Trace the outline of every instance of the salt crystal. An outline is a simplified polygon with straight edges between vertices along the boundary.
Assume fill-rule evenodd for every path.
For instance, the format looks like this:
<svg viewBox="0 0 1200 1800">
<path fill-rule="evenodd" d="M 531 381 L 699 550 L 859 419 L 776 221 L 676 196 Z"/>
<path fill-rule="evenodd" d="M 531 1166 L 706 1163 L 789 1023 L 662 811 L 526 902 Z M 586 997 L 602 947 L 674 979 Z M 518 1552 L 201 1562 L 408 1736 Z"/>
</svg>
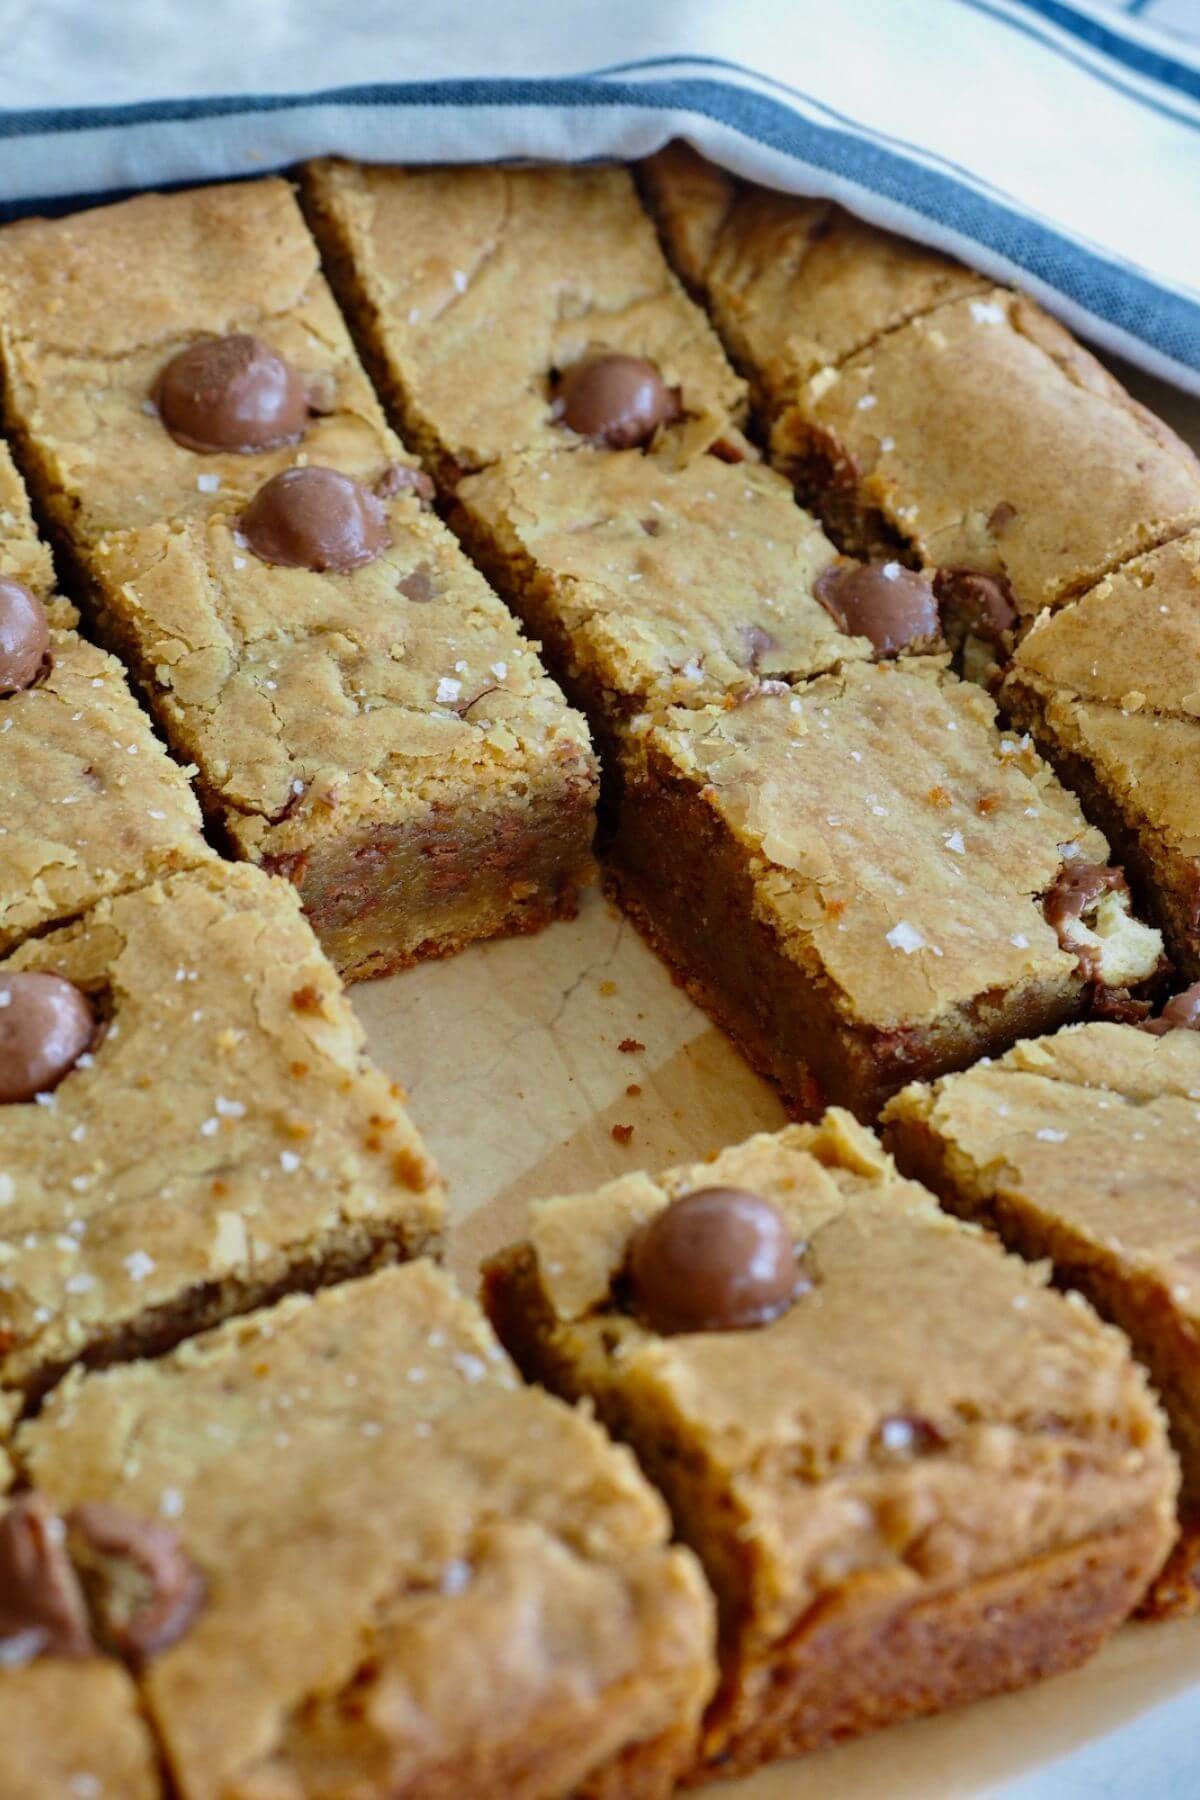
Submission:
<svg viewBox="0 0 1200 1800">
<path fill-rule="evenodd" d="M 892 948 L 901 950 L 906 954 L 911 954 L 927 946 L 926 941 L 918 930 L 906 921 L 899 921 L 886 935 L 886 941 Z"/>
</svg>

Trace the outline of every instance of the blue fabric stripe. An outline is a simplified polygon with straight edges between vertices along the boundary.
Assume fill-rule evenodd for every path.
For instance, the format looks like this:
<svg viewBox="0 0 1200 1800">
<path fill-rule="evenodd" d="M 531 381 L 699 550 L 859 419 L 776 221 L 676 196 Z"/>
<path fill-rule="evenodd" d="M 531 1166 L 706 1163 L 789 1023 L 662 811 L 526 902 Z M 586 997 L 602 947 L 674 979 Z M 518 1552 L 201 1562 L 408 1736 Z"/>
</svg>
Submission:
<svg viewBox="0 0 1200 1800">
<path fill-rule="evenodd" d="M 1027 38 L 1076 67 L 1098 82 L 1122 94 L 1137 104 L 1194 130 L 1200 129 L 1200 121 L 1194 112 L 1186 112 L 1155 98 L 1116 75 L 1097 66 L 1095 62 L 1074 53 L 1052 34 L 1040 29 L 1031 22 L 1018 19 L 986 0 L 958 0 L 961 4 L 981 13 Z"/>
<path fill-rule="evenodd" d="M 1051 23 L 1144 76 L 1200 100 L 1200 70 L 1167 53 L 1126 36 L 1119 29 L 1080 11 L 1063 0 L 1014 0 L 1014 3 L 1038 14 Z"/>
<path fill-rule="evenodd" d="M 300 110 L 312 107 L 479 106 L 626 107 L 691 112 L 733 128 L 747 138 L 892 201 L 989 249 L 1058 291 L 1094 317 L 1108 321 L 1178 363 L 1200 371 L 1200 302 L 1166 291 L 1133 268 L 1058 233 L 1007 202 L 964 185 L 961 179 L 917 162 L 912 156 L 834 125 L 807 119 L 778 99 L 699 76 L 651 83 L 554 80 L 479 80 L 373 85 L 301 95 L 229 96 L 21 115 L 23 134 L 32 131 L 38 118 L 51 130 Z M 12 126 L 11 116 L 0 120 L 0 136 Z"/>
</svg>

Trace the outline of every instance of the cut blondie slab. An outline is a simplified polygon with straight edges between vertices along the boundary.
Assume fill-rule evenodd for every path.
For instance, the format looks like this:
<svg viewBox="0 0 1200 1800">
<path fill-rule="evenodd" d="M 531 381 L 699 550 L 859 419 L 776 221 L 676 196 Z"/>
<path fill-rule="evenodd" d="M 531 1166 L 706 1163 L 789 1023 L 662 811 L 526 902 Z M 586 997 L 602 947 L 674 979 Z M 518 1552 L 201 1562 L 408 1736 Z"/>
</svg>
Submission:
<svg viewBox="0 0 1200 1800">
<path fill-rule="evenodd" d="M 702 1772 L 724 1775 L 1038 1678 L 1083 1660 L 1137 1602 L 1171 1545 L 1176 1474 L 1160 1416 L 1121 1338 L 980 1234 L 946 1217 L 918 1185 L 901 1180 L 873 1137 L 837 1111 L 818 1125 L 760 1137 L 657 1179 L 636 1173 L 590 1193 L 534 1203 L 529 1240 L 498 1256 L 485 1271 L 485 1299 L 500 1335 L 526 1373 L 569 1397 L 589 1399 L 666 1495 L 679 1537 L 697 1551 L 719 1598 L 722 1681 L 705 1723 Z M 730 1222 L 764 1206 L 794 1257 L 792 1294 L 760 1325 L 732 1329 L 729 1302 L 744 1300 L 762 1272 L 763 1235 Z M 692 1294 L 699 1280 L 719 1304 L 707 1321 L 669 1330 L 646 1323 L 645 1303 Z M 709 1268 L 710 1234 L 690 1237 L 675 1208 L 702 1202 L 736 1256 Z"/>
<path fill-rule="evenodd" d="M 598 352 L 648 359 L 677 398 L 677 420 L 663 435 L 673 456 L 682 459 L 715 443 L 741 444 L 736 428 L 745 414 L 744 392 L 703 314 L 688 300 L 666 263 L 627 169 L 616 167 L 460 168 L 388 168 L 332 160 L 307 165 L 302 190 L 337 293 L 354 324 L 385 398 L 445 489 L 462 475 L 520 451 L 555 449 L 584 440 L 562 423 L 559 380 L 569 370 Z"/>
<path fill-rule="evenodd" d="M 836 369 L 819 370 L 798 394 L 795 405 L 772 425 L 772 458 L 795 477 L 801 496 L 817 506 L 844 548 L 859 553 L 894 549 L 939 573 L 939 587 L 948 606 L 961 604 L 964 576 L 997 580 L 1022 621 L 1081 592 L 1129 558 L 1179 534 L 1200 520 L 1200 466 L 1188 448 L 1126 392 L 1066 331 L 1025 297 L 995 288 L 985 296 L 956 300 L 892 332 Z"/>
<path fill-rule="evenodd" d="M 1133 917 L 1119 877 L 1100 874 L 1108 848 L 1030 745 L 1000 736 L 988 696 L 927 660 L 903 663 L 851 664 L 790 694 L 764 693 L 738 707 L 681 708 L 631 721 L 622 741 L 622 804 L 610 862 L 621 897 L 698 998 L 801 1113 L 835 1100 L 868 1119 L 905 1080 L 946 1071 L 1075 1017 L 1095 998 L 1145 982 L 1161 964 L 1161 938 Z M 1084 871 L 1100 885 L 1071 901 Z"/>
<path fill-rule="evenodd" d="M 521 1800 L 663 1800 L 694 1754 L 697 1726 L 713 1682 L 711 1601 L 690 1552 L 669 1547 L 666 1511 L 633 1464 L 586 1416 L 521 1385 L 478 1311 L 429 1263 L 416 1263 L 235 1321 L 155 1362 L 69 1379 L 19 1436 L 27 1476 L 64 1512 L 98 1502 L 135 1518 L 167 1520 L 204 1585 L 205 1603 L 181 1638 L 142 1668 L 140 1686 L 181 1800 L 265 1800 L 266 1795 L 381 1799 L 402 1793 Z M 107 1598 L 103 1583 L 93 1597 L 103 1617 Z"/>
<path fill-rule="evenodd" d="M 390 433 L 320 269 L 317 250 L 287 182 L 275 178 L 164 195 L 151 194 L 55 220 L 27 220 L 0 231 L 0 350 L 5 372 L 5 416 L 40 504 L 78 554 L 112 530 L 135 529 L 235 505 L 296 459 L 337 467 L 371 485 L 392 462 L 407 460 Z M 308 399 L 300 436 L 256 453 L 186 449 L 165 429 L 155 398 L 165 365 L 196 341 L 234 334 L 255 334 L 300 374 Z"/>
<path fill-rule="evenodd" d="M 388 546 L 375 559 L 345 572 L 264 563 L 246 547 L 237 517 L 221 514 L 111 536 L 95 549 L 92 565 L 106 632 L 135 667 L 171 743 L 196 764 L 202 801 L 235 853 L 291 878 L 325 948 L 348 980 L 377 975 L 497 932 L 534 929 L 574 906 L 578 887 L 590 877 L 597 770 L 583 719 L 570 710 L 509 615 L 442 525 L 407 491 L 387 503 Z"/>
<path fill-rule="evenodd" d="M 768 423 L 786 410 L 804 383 L 821 368 L 836 366 L 909 320 L 955 298 L 988 289 L 987 279 L 932 251 L 861 221 L 830 201 L 780 193 L 743 180 L 712 163 L 679 139 L 638 166 L 641 184 L 674 267 L 707 306 L 734 361 L 749 379 L 757 408 Z"/>
<path fill-rule="evenodd" d="M 938 573 L 943 602 L 971 622 L 980 597 L 963 576 L 997 580 L 1023 620 L 1089 586 L 1131 556 L 1165 541 L 1200 520 L 1200 468 L 1190 450 L 1036 305 L 932 253 L 850 218 L 828 203 L 769 193 L 717 171 L 682 145 L 673 145 L 643 166 L 644 185 L 674 263 L 706 301 L 735 360 L 749 376 L 776 463 L 794 477 L 802 498 L 815 504 L 843 548 L 857 554 L 897 553 Z"/>
<path fill-rule="evenodd" d="M 0 350 L 7 372 L 7 408 L 39 497 L 80 568 L 102 632 L 133 667 L 175 751 L 199 765 L 202 796 L 233 851 L 293 875 L 329 951 L 348 978 L 370 977 L 500 931 L 532 928 L 573 907 L 579 882 L 588 878 L 595 771 L 582 722 L 570 714 L 503 610 L 420 506 L 433 487 L 387 427 L 319 268 L 316 248 L 286 182 L 274 181 L 148 197 L 65 220 L 28 222 L 0 234 Z M 311 483 L 265 562 L 233 536 L 276 485 L 304 476 L 342 485 L 376 534 L 372 544 L 346 544 Z M 461 719 L 436 696 L 465 699 L 489 685 L 496 695 Z M 484 661 L 473 690 L 454 667 L 474 650 Z M 394 555 L 379 567 L 366 566 L 392 531 Z M 428 606 L 432 567 L 446 599 Z M 136 262 L 140 278 L 131 292 L 124 272 Z M 296 542 L 306 521 L 317 545 Z"/>
<path fill-rule="evenodd" d="M 0 1789 L 7 1800 L 159 1800 L 163 1793 L 153 1741 L 140 1712 L 135 1686 L 128 1673 L 112 1660 L 97 1656 L 81 1660 L 47 1658 L 24 1666 L 0 1668 Z"/>
<path fill-rule="evenodd" d="M 56 592 L 50 556 L 33 523 L 28 498 L 6 445 L 0 445 L 0 953 L 28 935 L 78 915 L 107 894 L 121 892 L 207 859 L 212 854 L 202 837 L 199 810 L 186 776 L 155 738 L 116 661 L 79 637 L 77 610 Z M 12 632 L 14 600 L 26 609 L 26 635 L 37 637 L 24 667 Z"/>
<path fill-rule="evenodd" d="M 361 1031 L 287 884 L 246 866 L 213 864 L 101 904 L 76 924 L 28 942 L 0 966 L 0 986 L 31 972 L 63 978 L 88 997 L 100 1026 L 92 1047 L 49 1094 L 0 1106 L 0 1388 L 37 1395 L 73 1361 L 103 1362 L 159 1349 L 220 1318 L 293 1288 L 316 1284 L 426 1249 L 441 1228 L 442 1200 L 436 1173 L 390 1084 L 366 1059 Z"/>
<path fill-rule="evenodd" d="M 897 1096 L 886 1111 L 887 1139 L 903 1168 L 929 1185 L 956 1214 L 986 1224 L 1022 1255 L 1051 1262 L 1059 1283 L 1078 1290 L 1127 1334 L 1161 1394 L 1182 1466 L 1182 1540 L 1150 1602 L 1159 1612 L 1196 1606 L 1200 1549 L 1200 1253 L 1195 1174 L 1200 1147 L 1200 1033 L 1179 1028 L 1157 1037 L 1130 1025 L 1095 1022 L 1017 1045 L 1003 1058 L 932 1085 L 913 1085 Z"/>
<path fill-rule="evenodd" d="M 511 457 L 459 483 L 452 521 L 477 562 L 544 645 L 552 664 L 599 729 L 646 706 L 707 704 L 756 691 L 764 680 L 799 679 L 872 654 L 867 638 L 845 634 L 813 591 L 821 575 L 835 563 L 836 553 L 816 522 L 796 505 L 787 482 L 761 465 L 731 465 L 705 455 L 678 469 L 638 452 L 581 448 L 571 455 Z"/>
<path fill-rule="evenodd" d="M 1132 562 L 1059 613 L 1040 617 L 1020 646 L 1002 696 L 1005 707 L 1035 738 L 1119 851 L 1149 913 L 1162 926 L 1170 952 L 1190 979 L 1200 976 L 1200 650 L 1200 532 L 1193 532 Z"/>
</svg>

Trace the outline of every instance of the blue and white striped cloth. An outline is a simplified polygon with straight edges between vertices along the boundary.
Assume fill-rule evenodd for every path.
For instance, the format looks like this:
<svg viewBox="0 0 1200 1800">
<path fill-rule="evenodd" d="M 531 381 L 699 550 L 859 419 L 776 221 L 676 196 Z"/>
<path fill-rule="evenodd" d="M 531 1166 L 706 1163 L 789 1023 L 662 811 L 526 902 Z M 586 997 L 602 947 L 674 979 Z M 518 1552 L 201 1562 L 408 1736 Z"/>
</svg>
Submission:
<svg viewBox="0 0 1200 1800">
<path fill-rule="evenodd" d="M 1085 337 L 1200 394 L 1200 0 L 740 0 L 119 0 L 0 0 L 0 204 L 6 216 L 148 186 L 262 172 L 322 151 L 393 161 L 640 157 L 678 134 L 740 173 L 785 189 L 834 197 L 869 219 L 940 247 L 1032 291 Z"/>
</svg>

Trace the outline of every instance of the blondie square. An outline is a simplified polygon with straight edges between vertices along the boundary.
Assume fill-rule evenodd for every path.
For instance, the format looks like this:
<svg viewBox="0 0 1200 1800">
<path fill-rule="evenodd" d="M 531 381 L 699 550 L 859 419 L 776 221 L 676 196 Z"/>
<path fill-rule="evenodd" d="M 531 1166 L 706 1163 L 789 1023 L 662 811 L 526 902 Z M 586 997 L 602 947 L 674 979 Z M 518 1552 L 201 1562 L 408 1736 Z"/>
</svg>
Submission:
<svg viewBox="0 0 1200 1800">
<path fill-rule="evenodd" d="M 48 1657 L 22 1666 L 0 1668 L 0 1790 L 7 1800 L 160 1800 L 162 1793 L 154 1744 L 140 1711 L 136 1689 L 128 1673 L 114 1661 L 98 1656 L 80 1660 Z"/>
<path fill-rule="evenodd" d="M 1039 618 L 1018 649 L 1002 698 L 1007 711 L 1027 728 L 1119 851 L 1149 915 L 1162 926 L 1170 953 L 1191 980 L 1200 977 L 1200 532 L 1192 532 L 1130 563 L 1060 612 Z"/>
<path fill-rule="evenodd" d="M 740 179 L 677 140 L 640 165 L 639 176 L 671 261 L 689 287 L 705 301 L 736 365 L 749 377 L 757 409 L 768 424 L 788 408 L 805 382 L 821 368 L 835 367 L 907 321 L 958 297 L 987 290 L 986 279 L 943 256 L 857 219 L 829 201 L 783 194 Z"/>
<path fill-rule="evenodd" d="M 293 1288 L 321 1283 L 427 1248 L 441 1226 L 438 1178 L 391 1086 L 365 1057 L 361 1030 L 303 917 L 293 888 L 248 867 L 214 862 L 204 868 L 102 903 L 74 925 L 30 941 L 0 965 L 0 985 L 10 999 L 13 978 L 31 971 L 65 978 L 88 997 L 100 1027 L 90 1048 L 49 1094 L 0 1107 L 0 1388 L 36 1395 L 77 1359 L 96 1363 L 159 1350 L 210 1322 Z"/>
<path fill-rule="evenodd" d="M 695 994 L 801 1113 L 834 1101 L 869 1119 L 904 1080 L 940 1073 L 1075 1017 L 1096 998 L 1143 983 L 1161 964 L 1161 937 L 1132 917 L 1121 877 L 1106 870 L 1109 848 L 1028 743 L 1000 735 L 988 696 L 927 660 L 850 665 L 789 694 L 766 692 L 738 707 L 681 708 L 631 721 L 623 738 L 622 798 L 611 864 L 621 897 Z"/>
<path fill-rule="evenodd" d="M 157 1361 L 67 1380 L 19 1437 L 26 1474 L 69 1519 L 100 1504 L 106 1517 L 167 1522 L 204 1595 L 170 1647 L 142 1663 L 140 1688 L 181 1800 L 256 1800 L 343 1795 L 372 1800 L 403 1794 L 522 1800 L 663 1800 L 694 1753 L 697 1725 L 713 1681 L 711 1600 L 689 1551 L 669 1548 L 666 1511 L 625 1450 L 612 1446 L 594 1422 L 520 1383 L 480 1314 L 430 1264 L 416 1262 L 233 1322 Z M 91 1599 L 102 1620 L 122 1598 L 119 1568 L 101 1569 Z"/>
<path fill-rule="evenodd" d="M 335 286 L 401 428 L 447 489 L 466 473 L 521 451 L 547 451 L 583 441 L 563 423 L 556 404 L 560 376 L 597 351 L 649 360 L 677 399 L 677 418 L 664 437 L 678 461 L 715 443 L 738 444 L 745 395 L 703 314 L 688 300 L 666 263 L 627 169 L 617 167 L 393 168 L 332 160 L 309 164 L 303 173 L 303 196 Z"/>
<path fill-rule="evenodd" d="M 377 975 L 497 932 L 533 929 L 574 906 L 578 886 L 590 876 L 596 769 L 583 719 L 569 710 L 510 616 L 443 527 L 410 492 L 388 502 L 389 545 L 372 562 L 345 572 L 271 565 L 250 553 L 234 516 L 219 514 L 110 536 L 94 552 L 93 569 L 105 630 L 137 671 L 170 743 L 196 765 L 202 802 L 234 853 L 290 877 L 326 950 L 348 980 Z"/>
<path fill-rule="evenodd" d="M 798 392 L 794 405 L 772 422 L 772 457 L 796 479 L 801 496 L 815 504 L 844 548 L 853 552 L 896 551 L 940 573 L 939 588 L 951 602 L 956 578 L 985 576 L 998 582 L 1022 621 L 1079 593 L 1129 558 L 1177 535 L 1200 519 L 1200 466 L 1189 449 L 1123 389 L 1066 331 L 1025 297 L 996 288 L 985 295 L 955 300 L 893 331 L 837 368 L 820 369 Z"/>
<path fill-rule="evenodd" d="M 1156 1611 L 1196 1606 L 1200 1531 L 1200 1269 L 1195 1172 L 1200 1151 L 1200 1033 L 1185 1028 L 1154 1036 L 1131 1025 L 1096 1022 L 1016 1045 L 1003 1059 L 936 1083 L 906 1088 L 886 1110 L 887 1138 L 902 1167 L 932 1188 L 953 1212 L 993 1228 L 1014 1251 L 1051 1264 L 1059 1284 L 1078 1290 L 1126 1333 L 1161 1395 L 1182 1467 L 1181 1541 L 1150 1601 Z"/>
<path fill-rule="evenodd" d="M 40 623 L 43 664 L 24 685 L 14 686 L 0 667 L 0 953 L 30 934 L 76 916 L 107 894 L 125 891 L 204 860 L 212 854 L 202 838 L 200 812 L 184 771 L 172 761 L 150 729 L 116 661 L 79 637 L 75 608 L 55 592 L 49 553 L 35 531 L 26 494 L 6 446 L 0 444 L 0 613 L 17 582 Z"/>
<path fill-rule="evenodd" d="M 1135 1604 L 1171 1545 L 1176 1474 L 1160 1416 L 1121 1338 L 985 1237 L 942 1214 L 921 1187 L 900 1179 L 874 1138 L 837 1111 L 814 1127 L 789 1127 L 662 1176 L 629 1175 L 591 1193 L 534 1203 L 528 1240 L 496 1258 L 486 1271 L 486 1300 L 500 1335 L 526 1373 L 569 1397 L 587 1399 L 665 1493 L 680 1539 L 697 1551 L 719 1599 L 721 1683 L 705 1724 L 702 1771 L 721 1776 L 1038 1678 L 1082 1661 Z M 771 1274 L 774 1304 L 751 1312 Z"/>
<path fill-rule="evenodd" d="M 272 475 L 300 459 L 337 468 L 370 484 L 403 455 L 388 428 L 319 267 L 317 250 L 287 182 L 276 178 L 169 194 L 151 194 L 59 219 L 24 221 L 0 231 L 0 352 L 5 374 L 5 416 L 39 501 L 77 554 L 109 532 L 204 515 L 248 498 Z M 296 436 L 258 452 L 184 447 L 166 429 L 155 398 L 165 366 L 190 344 L 233 334 L 255 335 L 299 374 L 305 396 Z"/>
<path fill-rule="evenodd" d="M 837 554 L 819 527 L 796 503 L 784 478 L 757 464 L 732 465 L 707 455 L 675 469 L 636 450 L 616 451 L 583 447 L 571 455 L 512 457 L 460 482 L 452 521 L 475 559 L 541 643 L 570 691 L 601 730 L 635 710 L 662 705 L 704 705 L 754 692 L 764 680 L 800 679 L 872 653 L 869 641 L 843 633 L 813 589 Z"/>
</svg>

